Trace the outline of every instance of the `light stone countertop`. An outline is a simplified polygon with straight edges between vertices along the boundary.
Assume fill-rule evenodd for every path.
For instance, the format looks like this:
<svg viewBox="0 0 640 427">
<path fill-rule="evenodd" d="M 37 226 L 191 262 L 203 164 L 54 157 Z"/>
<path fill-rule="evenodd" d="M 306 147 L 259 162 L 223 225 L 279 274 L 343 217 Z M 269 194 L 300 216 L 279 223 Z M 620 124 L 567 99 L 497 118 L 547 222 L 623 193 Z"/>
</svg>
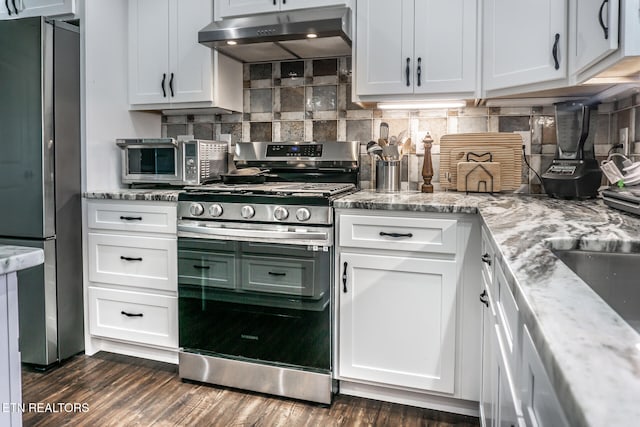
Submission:
<svg viewBox="0 0 640 427">
<path fill-rule="evenodd" d="M 18 246 L 0 245 L 0 274 L 7 274 L 41 264 L 44 262 L 44 253 L 43 249 Z"/>
<path fill-rule="evenodd" d="M 469 195 L 453 192 L 440 192 L 429 194 L 414 192 L 387 194 L 363 191 L 336 200 L 334 207 L 345 208 L 448 213 L 479 213 L 501 258 L 500 263 L 519 306 L 523 320 L 529 330 L 571 426 L 622 426 L 638 424 L 640 417 L 640 335 L 633 329 L 575 274 L 551 252 L 550 248 L 598 250 L 640 253 L 640 218 L 607 207 L 600 200 L 570 201 L 551 199 L 544 196 L 492 195 Z"/>
<path fill-rule="evenodd" d="M 89 199 L 118 200 L 158 201 L 177 202 L 179 193 L 184 190 L 179 189 L 123 189 L 119 190 L 99 191 L 91 191 L 83 193 L 83 197 Z"/>
</svg>

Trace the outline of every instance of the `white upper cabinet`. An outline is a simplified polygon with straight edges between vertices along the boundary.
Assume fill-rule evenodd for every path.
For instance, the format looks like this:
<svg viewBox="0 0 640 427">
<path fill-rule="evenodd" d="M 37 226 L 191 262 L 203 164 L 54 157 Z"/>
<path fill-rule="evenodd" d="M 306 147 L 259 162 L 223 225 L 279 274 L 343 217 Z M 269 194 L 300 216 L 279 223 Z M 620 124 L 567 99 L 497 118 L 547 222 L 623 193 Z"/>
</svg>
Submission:
<svg viewBox="0 0 640 427">
<path fill-rule="evenodd" d="M 448 94 L 460 93 L 473 94 L 476 89 L 477 59 L 476 53 L 477 27 L 477 0 L 402 0 L 398 2 L 390 2 L 383 0 L 358 0 L 356 15 L 356 95 L 365 97 L 373 95 Z"/>
<path fill-rule="evenodd" d="M 213 20 L 213 6 L 210 0 L 130 0 L 129 6 L 129 98 L 132 108 L 182 108 L 217 107 L 231 110 L 242 111 L 242 65 L 198 43 L 198 32 Z"/>
<path fill-rule="evenodd" d="M 574 40 L 572 44 L 572 71 L 577 73 L 582 71 L 608 55 L 619 48 L 619 0 L 571 0 L 571 24 Z"/>
<path fill-rule="evenodd" d="M 77 0 L 9 0 L 0 3 L 0 19 L 9 19 L 30 17 L 37 16 L 46 16 L 51 17 L 63 15 L 73 15 L 76 11 Z"/>
<path fill-rule="evenodd" d="M 326 0 L 215 0 L 217 3 L 217 18 L 226 18 L 230 17 L 248 15 L 285 10 L 301 9 L 319 7 L 339 5 L 344 5 L 346 1 Z"/>
<path fill-rule="evenodd" d="M 484 0 L 484 27 L 483 72 L 484 91 L 540 83 L 567 78 L 567 48 L 568 44 L 567 17 L 567 0 Z"/>
</svg>

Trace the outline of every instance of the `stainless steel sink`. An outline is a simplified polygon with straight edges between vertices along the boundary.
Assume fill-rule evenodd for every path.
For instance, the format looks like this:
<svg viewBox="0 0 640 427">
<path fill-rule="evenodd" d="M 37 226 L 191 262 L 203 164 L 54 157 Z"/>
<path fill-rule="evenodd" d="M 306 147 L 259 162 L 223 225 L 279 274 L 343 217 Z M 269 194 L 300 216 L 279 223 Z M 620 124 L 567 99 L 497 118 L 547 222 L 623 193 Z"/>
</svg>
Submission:
<svg viewBox="0 0 640 427">
<path fill-rule="evenodd" d="M 582 279 L 632 327 L 640 333 L 640 270 L 638 266 L 640 262 L 640 253 L 618 253 L 575 250 L 554 250 L 554 254 Z"/>
</svg>

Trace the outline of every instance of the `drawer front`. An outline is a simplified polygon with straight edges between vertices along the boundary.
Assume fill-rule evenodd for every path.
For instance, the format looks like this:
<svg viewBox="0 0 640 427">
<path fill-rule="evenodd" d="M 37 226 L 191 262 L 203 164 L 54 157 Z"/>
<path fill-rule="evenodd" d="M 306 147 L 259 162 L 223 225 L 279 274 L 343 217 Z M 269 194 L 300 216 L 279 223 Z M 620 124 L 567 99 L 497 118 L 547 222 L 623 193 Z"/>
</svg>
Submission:
<svg viewBox="0 0 640 427">
<path fill-rule="evenodd" d="M 484 277 L 487 284 L 492 285 L 494 278 L 495 252 L 490 240 L 489 240 L 486 229 L 483 226 L 482 230 L 481 251 L 482 269 L 482 273 Z M 492 286 L 492 289 L 495 293 L 495 290 Z"/>
<path fill-rule="evenodd" d="M 177 291 L 177 251 L 175 239 L 89 233 L 88 237 L 89 267 L 89 281 L 170 291 Z"/>
<path fill-rule="evenodd" d="M 177 298 L 173 297 L 93 287 L 89 287 L 90 321 L 89 330 L 91 335 L 121 340 L 166 347 L 177 348 L 178 336 Z"/>
<path fill-rule="evenodd" d="M 456 220 L 420 218 L 409 218 L 376 216 L 342 215 L 338 218 L 340 222 L 339 243 L 341 247 L 354 247 L 371 249 L 398 250 L 416 252 L 426 252 L 456 254 Z"/>
<path fill-rule="evenodd" d="M 314 280 L 316 264 L 315 260 L 303 259 L 293 259 L 281 258 L 273 259 L 261 257 L 244 256 L 241 264 L 242 272 L 242 288 L 246 290 L 300 296 L 315 296 L 315 292 L 320 284 Z"/>
<path fill-rule="evenodd" d="M 140 202 L 96 201 L 89 201 L 87 205 L 88 215 L 88 227 L 94 229 L 160 233 L 177 234 L 177 209 L 175 204 L 156 202 Z"/>
<path fill-rule="evenodd" d="M 520 330 L 519 319 L 519 310 L 514 296 L 508 284 L 504 274 L 500 266 L 496 264 L 495 271 L 494 286 L 497 292 L 496 301 L 496 310 L 499 318 L 500 330 L 504 339 L 505 346 L 505 350 L 508 354 L 511 360 L 517 360 L 518 336 L 518 331 Z"/>
<path fill-rule="evenodd" d="M 178 280 L 180 284 L 187 284 L 205 286 L 209 286 L 232 289 L 236 288 L 236 258 L 234 253 L 211 253 L 195 251 L 180 250 L 178 261 Z"/>
</svg>

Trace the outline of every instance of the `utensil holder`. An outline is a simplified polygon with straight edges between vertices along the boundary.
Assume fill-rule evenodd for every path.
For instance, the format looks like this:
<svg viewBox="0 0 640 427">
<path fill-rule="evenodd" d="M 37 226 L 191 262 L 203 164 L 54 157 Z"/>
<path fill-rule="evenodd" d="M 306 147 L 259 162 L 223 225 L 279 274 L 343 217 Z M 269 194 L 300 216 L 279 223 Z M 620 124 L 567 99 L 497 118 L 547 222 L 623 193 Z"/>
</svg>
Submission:
<svg viewBox="0 0 640 427">
<path fill-rule="evenodd" d="M 400 191 L 400 178 L 401 160 L 378 160 L 376 163 L 376 191 L 385 193 L 398 192 Z"/>
</svg>

